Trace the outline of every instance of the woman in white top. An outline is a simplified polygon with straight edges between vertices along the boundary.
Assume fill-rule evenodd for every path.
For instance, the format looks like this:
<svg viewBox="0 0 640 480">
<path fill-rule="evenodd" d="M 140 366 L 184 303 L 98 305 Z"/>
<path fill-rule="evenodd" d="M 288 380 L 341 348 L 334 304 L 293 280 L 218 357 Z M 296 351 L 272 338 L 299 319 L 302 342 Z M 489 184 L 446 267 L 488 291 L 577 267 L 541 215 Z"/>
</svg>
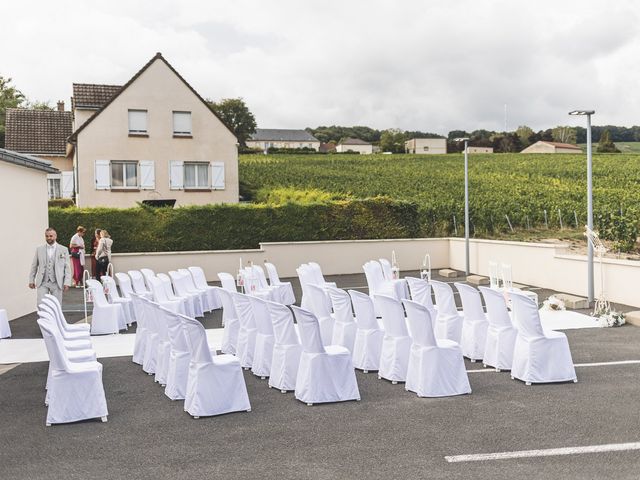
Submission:
<svg viewBox="0 0 640 480">
<path fill-rule="evenodd" d="M 86 229 L 82 226 L 78 226 L 76 232 L 72 237 L 70 241 L 70 253 L 73 270 L 73 281 L 77 289 L 82 287 L 83 276 L 85 263 L 84 253 L 85 251 L 85 245 L 83 237 L 86 231 Z"/>
<path fill-rule="evenodd" d="M 97 266 L 98 273 L 97 275 L 97 279 L 101 279 L 101 276 L 106 275 L 108 265 L 111 261 L 111 249 L 113 241 L 110 237 L 109 233 L 105 230 L 101 230 L 100 237 L 101 237 L 96 250 L 95 255 Z"/>
</svg>

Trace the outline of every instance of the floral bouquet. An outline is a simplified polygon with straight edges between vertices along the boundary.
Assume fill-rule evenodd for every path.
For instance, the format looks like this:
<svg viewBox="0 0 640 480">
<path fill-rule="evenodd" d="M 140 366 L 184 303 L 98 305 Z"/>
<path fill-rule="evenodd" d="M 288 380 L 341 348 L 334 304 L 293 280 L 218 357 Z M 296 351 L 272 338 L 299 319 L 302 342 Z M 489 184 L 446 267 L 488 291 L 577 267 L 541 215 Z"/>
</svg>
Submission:
<svg viewBox="0 0 640 480">
<path fill-rule="evenodd" d="M 562 311 L 566 309 L 564 302 L 553 295 L 551 295 L 548 299 L 543 302 L 543 309 L 546 310 L 558 311 Z"/>
<path fill-rule="evenodd" d="M 613 311 L 609 311 L 601 314 L 597 317 L 598 323 L 600 327 L 617 327 L 621 326 L 625 324 L 625 315 L 622 313 Z"/>
</svg>

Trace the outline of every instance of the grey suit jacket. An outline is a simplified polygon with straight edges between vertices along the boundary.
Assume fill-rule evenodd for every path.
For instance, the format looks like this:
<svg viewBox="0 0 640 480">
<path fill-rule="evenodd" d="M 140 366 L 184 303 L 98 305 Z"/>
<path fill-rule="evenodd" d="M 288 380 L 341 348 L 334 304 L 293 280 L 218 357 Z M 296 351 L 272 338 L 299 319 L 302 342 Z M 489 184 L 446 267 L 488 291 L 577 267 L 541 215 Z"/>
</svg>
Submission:
<svg viewBox="0 0 640 480">
<path fill-rule="evenodd" d="M 54 266 L 57 285 L 62 289 L 64 285 L 71 285 L 72 276 L 68 249 L 61 245 L 57 244 L 54 256 Z M 31 267 L 29 279 L 29 283 L 34 283 L 36 287 L 40 287 L 44 280 L 45 272 L 47 261 L 47 254 L 46 245 L 37 247 Z"/>
</svg>

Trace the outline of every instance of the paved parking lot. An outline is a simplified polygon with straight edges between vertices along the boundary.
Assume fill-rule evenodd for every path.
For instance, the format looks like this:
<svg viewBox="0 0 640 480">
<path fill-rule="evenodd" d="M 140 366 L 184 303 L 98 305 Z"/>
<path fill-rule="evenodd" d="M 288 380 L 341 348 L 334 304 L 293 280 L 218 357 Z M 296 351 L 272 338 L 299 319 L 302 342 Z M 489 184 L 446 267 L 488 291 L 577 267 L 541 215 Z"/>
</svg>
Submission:
<svg viewBox="0 0 640 480">
<path fill-rule="evenodd" d="M 356 373 L 363 401 L 308 407 L 288 395 L 267 388 L 267 382 L 244 372 L 253 412 L 192 420 L 182 409 L 182 402 L 170 402 L 158 385 L 127 357 L 102 359 L 109 414 L 109 423 L 91 421 L 45 428 L 44 387 L 47 363 L 22 364 L 0 376 L 0 462 L 3 478 L 103 478 L 258 478 L 291 479 L 490 478 L 503 479 L 518 478 L 639 478 L 640 450 L 527 458 L 449 463 L 447 456 L 640 442 L 640 363 L 613 363 L 640 359 L 640 328 L 627 326 L 614 329 L 566 330 L 580 383 L 526 386 L 510 379 L 508 372 L 485 371 L 479 363 L 467 363 L 473 394 L 439 399 L 421 399 L 405 391 L 403 386 L 379 380 L 375 374 Z M 339 278 L 340 287 L 359 286 L 363 279 L 358 276 Z M 210 315 L 205 322 L 210 329 L 220 320 Z M 28 318 L 18 327 L 28 334 Z"/>
</svg>

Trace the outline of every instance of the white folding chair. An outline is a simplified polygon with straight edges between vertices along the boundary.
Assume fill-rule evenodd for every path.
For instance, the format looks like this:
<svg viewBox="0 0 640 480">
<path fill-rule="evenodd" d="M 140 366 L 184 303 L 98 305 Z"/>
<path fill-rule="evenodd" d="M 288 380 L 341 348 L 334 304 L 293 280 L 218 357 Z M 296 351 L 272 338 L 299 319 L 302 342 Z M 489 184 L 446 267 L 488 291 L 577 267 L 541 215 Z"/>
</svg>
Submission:
<svg viewBox="0 0 640 480">
<path fill-rule="evenodd" d="M 46 313 L 55 323 L 56 331 L 60 333 L 60 336 L 64 344 L 65 349 L 69 351 L 78 350 L 93 350 L 93 346 L 88 332 L 82 332 L 78 331 L 70 332 L 66 331 L 62 326 L 66 321 L 60 319 L 59 314 L 52 305 L 52 302 L 49 302 L 44 298 L 38 308 L 38 312 Z"/>
<path fill-rule="evenodd" d="M 542 328 L 537 305 L 532 299 L 519 292 L 511 292 L 511 297 L 516 327 L 518 331 L 515 344 L 513 362 L 511 370 L 511 377 L 522 381 L 529 385 L 536 383 L 565 382 L 569 381 L 578 382 L 567 338 L 564 333 L 550 330 L 546 331 Z"/>
<path fill-rule="evenodd" d="M 93 300 L 93 305 L 91 325 L 91 335 L 108 334 L 118 334 L 120 330 L 127 329 L 127 324 L 123 306 L 120 304 L 111 304 L 107 301 L 102 284 L 96 280 L 88 279 L 85 284 L 91 292 Z"/>
<path fill-rule="evenodd" d="M 269 378 L 269 387 L 279 389 L 282 394 L 295 389 L 297 375 L 302 349 L 298 335 L 295 330 L 292 312 L 284 305 L 272 302 L 267 302 L 274 333 L 274 339 L 273 354 L 271 366 L 271 374 Z"/>
<path fill-rule="evenodd" d="M 346 348 L 353 354 L 357 327 L 352 309 L 351 299 L 348 293 L 344 290 L 333 287 L 327 287 L 326 289 L 329 294 L 332 304 L 334 313 L 333 317 L 335 319 L 331 344 L 336 345 L 340 345 Z"/>
<path fill-rule="evenodd" d="M 321 331 L 323 344 L 328 345 L 332 344 L 335 319 L 331 312 L 331 304 L 327 296 L 325 289 L 315 284 L 307 284 L 307 290 L 310 301 L 310 310 L 318 320 Z"/>
<path fill-rule="evenodd" d="M 132 283 L 131 279 L 128 274 L 122 272 L 118 272 L 114 274 L 123 297 L 128 298 L 132 298 L 132 295 L 137 293 L 133 289 Z M 149 292 L 142 294 L 145 298 L 149 299 L 153 298 L 151 292 Z"/>
<path fill-rule="evenodd" d="M 354 343 L 353 354 L 353 363 L 355 368 L 361 370 L 365 373 L 379 370 L 384 332 L 380 327 L 376 316 L 373 301 L 368 295 L 354 290 L 349 290 L 348 293 L 351 298 L 355 315 L 357 329 Z"/>
<path fill-rule="evenodd" d="M 464 356 L 468 358 L 473 362 L 484 359 L 487 331 L 489 324 L 485 313 L 482 306 L 482 302 L 480 292 L 471 286 L 456 281 L 455 285 L 460 295 L 463 309 L 463 324 L 460 344 Z"/>
<path fill-rule="evenodd" d="M 483 359 L 484 366 L 493 366 L 497 371 L 506 370 L 510 370 L 513 362 L 513 354 L 517 331 L 513 325 L 503 293 L 492 288 L 481 286 L 479 288 L 484 298 L 487 311 L 487 317 L 489 324 Z"/>
<path fill-rule="evenodd" d="M 192 266 L 188 268 L 188 269 L 192 276 L 194 283 L 198 288 L 207 292 L 208 300 L 209 305 L 213 310 L 222 308 L 221 300 L 218 298 L 216 287 L 212 286 L 207 283 L 206 277 L 202 268 L 196 266 Z"/>
<path fill-rule="evenodd" d="M 210 416 L 239 411 L 250 411 L 251 409 L 243 374 L 238 359 L 232 355 L 220 355 L 216 356 L 208 344 L 205 330 L 200 322 L 192 318 L 180 315 L 181 321 L 186 332 L 187 344 L 190 350 L 190 360 L 184 410 L 196 419 L 202 416 Z"/>
<path fill-rule="evenodd" d="M 275 341 L 274 332 L 268 307 L 266 301 L 252 295 L 249 299 L 252 306 L 256 330 L 256 338 L 251 371 L 255 375 L 264 379 L 270 376 L 274 345 Z"/>
<path fill-rule="evenodd" d="M 217 289 L 217 294 L 222 304 L 222 313 L 223 335 L 221 349 L 222 353 L 231 354 L 236 354 L 240 325 L 237 312 L 230 292 L 220 287 L 213 287 Z"/>
<path fill-rule="evenodd" d="M 55 424 L 73 422 L 100 417 L 103 422 L 107 421 L 108 411 L 102 381 L 102 365 L 97 362 L 73 363 L 68 360 L 52 329 L 52 324 L 39 318 L 38 323 L 42 333 L 49 358 L 51 374 L 48 385 L 48 406 L 46 422 L 46 427 Z"/>
<path fill-rule="evenodd" d="M 335 282 L 327 282 L 325 279 L 319 264 L 315 262 L 310 262 L 307 264 L 315 281 L 312 283 L 321 287 L 335 287 L 337 286 Z"/>
<path fill-rule="evenodd" d="M 217 275 L 221 283 L 222 288 L 228 291 L 233 292 L 237 292 L 236 282 L 234 278 L 231 274 L 224 272 L 219 272 Z"/>
<path fill-rule="evenodd" d="M 150 269 L 146 268 L 142 268 L 141 267 L 140 272 L 142 275 L 148 290 L 150 290 L 149 279 L 152 278 L 156 277 L 156 275 L 154 271 Z"/>
<path fill-rule="evenodd" d="M 269 279 L 270 285 L 278 287 L 280 290 L 282 303 L 286 305 L 293 305 L 296 301 L 295 296 L 291 282 L 284 282 L 280 280 L 277 270 L 274 264 L 265 261 L 265 266 Z"/>
<path fill-rule="evenodd" d="M 426 307 L 430 314 L 433 322 L 437 317 L 437 309 L 433 303 L 431 291 L 431 287 L 428 281 L 420 278 L 410 277 L 405 277 L 409 288 L 411 300 L 421 304 Z"/>
<path fill-rule="evenodd" d="M 383 295 L 374 295 L 374 303 L 378 305 L 378 309 L 381 313 L 385 333 L 384 335 L 378 377 L 386 379 L 395 384 L 406 381 L 407 370 L 412 339 L 408 330 L 401 302 L 395 298 Z"/>
<path fill-rule="evenodd" d="M 50 294 L 45 294 L 41 304 L 49 305 L 53 312 L 62 335 L 67 340 L 80 338 L 84 339 L 88 342 L 90 342 L 89 336 L 90 334 L 90 325 L 86 323 L 69 324 L 66 319 L 62 311 L 61 305 L 57 298 Z"/>
<path fill-rule="evenodd" d="M 334 402 L 353 400 L 360 401 L 360 396 L 350 353 L 346 348 L 335 345 L 323 346 L 318 320 L 312 313 L 299 307 L 293 306 L 292 308 L 297 321 L 303 349 L 300 360 L 295 389 L 295 398 L 310 406 L 315 403 Z"/>
<path fill-rule="evenodd" d="M 206 288 L 199 288 L 195 283 L 191 272 L 187 269 L 181 268 L 183 269 L 178 269 L 178 273 L 183 276 L 183 282 L 188 292 L 199 295 L 202 306 L 203 312 L 211 312 L 214 308 L 209 302 L 209 295 Z"/>
<path fill-rule="evenodd" d="M 134 292 L 140 295 L 143 295 L 150 299 L 153 298 L 150 289 L 146 286 L 144 278 L 140 271 L 134 270 L 130 270 L 127 272 L 131 280 L 131 285 Z"/>
<path fill-rule="evenodd" d="M 170 278 L 176 295 L 181 298 L 188 299 L 188 301 L 191 305 L 191 309 L 192 317 L 204 317 L 204 310 L 202 302 L 202 298 L 199 292 L 191 292 L 186 281 L 186 277 L 176 271 L 169 271 L 168 274 Z"/>
<path fill-rule="evenodd" d="M 437 397 L 467 394 L 471 392 L 461 348 L 457 343 L 447 339 L 435 339 L 430 313 L 424 305 L 407 299 L 403 301 L 412 334 L 413 341 L 409 360 L 405 389 L 414 392 L 420 397 Z"/>
<path fill-rule="evenodd" d="M 237 292 L 229 292 L 234 303 L 239 322 L 238 340 L 236 348 L 236 354 L 242 367 L 247 370 L 251 368 L 253 364 L 253 357 L 255 350 L 255 346 L 257 331 L 252 305 L 248 295 Z"/>
<path fill-rule="evenodd" d="M 135 312 L 133 308 L 133 303 L 131 298 L 127 298 L 121 297 L 118 291 L 115 280 L 111 277 L 106 275 L 101 277 L 101 281 L 103 285 L 103 289 L 110 303 L 115 304 L 121 304 L 124 312 L 126 323 L 130 327 L 135 320 Z"/>
<path fill-rule="evenodd" d="M 435 295 L 437 310 L 437 315 L 434 330 L 437 339 L 449 339 L 459 344 L 461 340 L 463 320 L 463 317 L 458 313 L 454 298 L 453 290 L 449 284 L 433 280 L 430 283 Z"/>
</svg>

